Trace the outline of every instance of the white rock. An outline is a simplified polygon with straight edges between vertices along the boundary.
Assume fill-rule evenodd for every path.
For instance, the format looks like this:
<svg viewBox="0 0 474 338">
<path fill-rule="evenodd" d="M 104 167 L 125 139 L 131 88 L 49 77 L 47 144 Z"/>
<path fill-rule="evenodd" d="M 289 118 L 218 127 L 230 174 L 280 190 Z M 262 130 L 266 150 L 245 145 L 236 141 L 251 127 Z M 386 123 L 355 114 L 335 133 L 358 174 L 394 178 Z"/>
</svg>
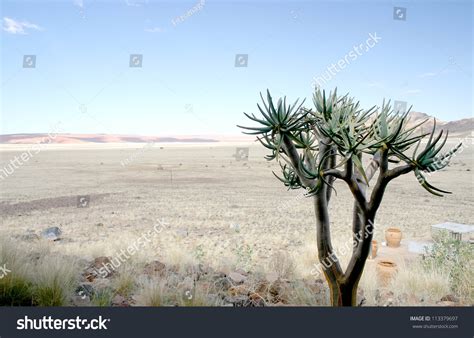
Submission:
<svg viewBox="0 0 474 338">
<path fill-rule="evenodd" d="M 239 273 L 235 272 L 230 272 L 228 276 L 232 282 L 238 284 L 242 283 L 248 278 L 243 275 Z"/>
</svg>

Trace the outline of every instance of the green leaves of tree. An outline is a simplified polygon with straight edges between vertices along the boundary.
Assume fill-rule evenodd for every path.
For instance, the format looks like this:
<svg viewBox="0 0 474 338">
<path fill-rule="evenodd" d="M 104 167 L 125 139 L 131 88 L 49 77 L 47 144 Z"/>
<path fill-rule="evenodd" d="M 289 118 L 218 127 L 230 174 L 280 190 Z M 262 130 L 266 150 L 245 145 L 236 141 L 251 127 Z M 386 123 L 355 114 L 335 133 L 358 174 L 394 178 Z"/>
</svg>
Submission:
<svg viewBox="0 0 474 338">
<path fill-rule="evenodd" d="M 368 183 L 362 159 L 363 153 L 373 155 L 381 150 L 386 151 L 390 162 L 404 162 L 412 166 L 416 176 L 423 188 L 436 195 L 449 192 L 437 188 L 428 183 L 422 172 L 433 171 L 444 168 L 460 146 L 459 145 L 446 154 L 439 155 L 447 140 L 447 135 L 442 139 L 443 130 L 435 137 L 436 122 L 431 133 L 420 133 L 420 127 L 426 120 L 409 127 L 409 114 L 411 107 L 406 113 L 400 114 L 392 109 L 390 102 L 383 102 L 380 108 L 361 109 L 358 101 L 346 95 L 338 97 L 336 89 L 327 95 L 325 91 L 317 89 L 313 96 L 314 110 L 302 107 L 304 101 L 297 100 L 292 104 L 287 104 L 286 97 L 275 102 L 267 89 L 266 99 L 260 94 L 262 103 L 256 105 L 262 117 L 243 113 L 258 125 L 253 127 L 238 126 L 245 129 L 244 133 L 257 136 L 258 141 L 271 152 L 265 159 L 279 161 L 283 176 L 277 178 L 291 189 L 305 188 L 312 194 L 317 192 L 324 185 L 329 185 L 324 174 L 325 170 L 338 168 L 350 161 L 350 166 Z M 284 144 L 284 138 L 289 139 L 294 147 L 300 152 L 297 168 L 286 157 L 290 155 Z M 319 154 L 321 142 L 335 151 L 328 154 Z M 429 135 L 429 139 L 422 151 L 416 155 L 423 139 Z M 311 186 L 303 186 L 307 179 L 312 182 Z M 412 157 L 408 155 L 413 147 L 414 149 Z"/>
</svg>

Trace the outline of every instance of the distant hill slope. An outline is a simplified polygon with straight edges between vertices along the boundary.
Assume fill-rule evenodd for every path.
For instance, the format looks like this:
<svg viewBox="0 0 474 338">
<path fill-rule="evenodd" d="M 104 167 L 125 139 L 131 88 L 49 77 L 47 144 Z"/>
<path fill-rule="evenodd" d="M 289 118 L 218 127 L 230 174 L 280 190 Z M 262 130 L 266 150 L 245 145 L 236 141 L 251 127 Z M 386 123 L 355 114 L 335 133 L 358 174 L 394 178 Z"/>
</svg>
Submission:
<svg viewBox="0 0 474 338">
<path fill-rule="evenodd" d="M 92 143 L 140 143 L 163 142 L 218 142 L 217 140 L 208 138 L 188 137 L 179 138 L 171 137 L 138 136 L 134 135 L 117 135 L 95 134 L 53 134 L 49 136 L 45 133 L 34 133 L 30 134 L 18 134 L 0 135 L 0 144 L 33 144 L 47 141 L 51 138 L 51 141 L 46 143 L 65 144 Z"/>
<path fill-rule="evenodd" d="M 227 139 L 224 137 L 217 137 L 213 138 L 204 136 L 161 137 L 153 136 L 125 135 L 89 134 L 58 134 L 51 138 L 51 143 L 62 144 L 95 143 L 140 143 L 163 142 L 217 142 Z M 456 121 L 445 122 L 436 118 L 437 129 L 449 130 L 450 136 L 459 137 L 474 136 L 474 118 L 467 118 Z M 44 133 L 32 133 L 30 134 L 18 134 L 0 135 L 0 144 L 33 144 L 48 140 L 48 134 Z M 413 126 L 427 119 L 427 121 L 420 127 L 420 131 L 425 132 L 430 132 L 433 126 L 434 121 L 433 117 L 421 112 L 411 112 L 408 125 Z"/>
<path fill-rule="evenodd" d="M 449 136 L 461 137 L 472 136 L 474 129 L 474 118 L 468 118 L 459 120 L 447 122 L 437 119 L 436 118 L 436 123 L 437 129 L 449 130 Z M 424 132 L 429 132 L 432 130 L 434 123 L 434 118 L 425 113 L 417 112 L 411 112 L 410 115 L 409 126 L 413 126 L 423 121 L 424 120 L 429 119 L 419 128 Z"/>
</svg>

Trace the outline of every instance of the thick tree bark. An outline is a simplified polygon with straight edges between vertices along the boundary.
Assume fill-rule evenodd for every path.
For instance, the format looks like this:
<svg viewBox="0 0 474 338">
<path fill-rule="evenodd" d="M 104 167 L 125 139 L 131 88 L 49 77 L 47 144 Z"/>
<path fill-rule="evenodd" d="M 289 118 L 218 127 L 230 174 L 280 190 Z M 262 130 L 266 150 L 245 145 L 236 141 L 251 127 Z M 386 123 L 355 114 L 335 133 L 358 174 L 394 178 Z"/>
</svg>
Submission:
<svg viewBox="0 0 474 338">
<path fill-rule="evenodd" d="M 319 155 L 331 153 L 330 159 L 321 165 L 322 174 L 327 177 L 330 185 L 337 179 L 345 181 L 352 193 L 355 200 L 353 212 L 353 222 L 352 226 L 354 243 L 352 256 L 345 272 L 343 272 L 337 257 L 333 249 L 331 241 L 328 206 L 331 196 L 330 187 L 325 185 L 314 195 L 314 203 L 316 218 L 316 229 L 318 253 L 318 258 L 323 267 L 322 269 L 330 290 L 330 300 L 332 306 L 357 306 L 357 290 L 369 253 L 372 240 L 375 215 L 379 207 L 388 182 L 398 176 L 407 173 L 413 169 L 411 165 L 402 166 L 388 171 L 388 150 L 383 148 L 375 154 L 365 172 L 368 182 L 372 179 L 379 168 L 379 175 L 369 202 L 367 198 L 368 183 L 362 178 L 362 174 L 355 170 L 351 159 L 347 160 L 345 172 L 335 169 L 335 156 L 332 152 L 334 149 L 329 139 L 319 139 Z M 307 178 L 302 171 L 298 152 L 288 136 L 283 136 L 283 149 L 303 185 L 312 188 L 317 184 L 316 180 Z M 307 157 L 306 164 L 311 170 L 315 169 L 311 159 Z"/>
<path fill-rule="evenodd" d="M 357 297 L 358 279 L 356 283 L 339 283 L 329 284 L 330 290 L 330 295 L 331 305 L 335 307 L 349 306 L 349 307 L 353 306 L 357 306 Z"/>
</svg>

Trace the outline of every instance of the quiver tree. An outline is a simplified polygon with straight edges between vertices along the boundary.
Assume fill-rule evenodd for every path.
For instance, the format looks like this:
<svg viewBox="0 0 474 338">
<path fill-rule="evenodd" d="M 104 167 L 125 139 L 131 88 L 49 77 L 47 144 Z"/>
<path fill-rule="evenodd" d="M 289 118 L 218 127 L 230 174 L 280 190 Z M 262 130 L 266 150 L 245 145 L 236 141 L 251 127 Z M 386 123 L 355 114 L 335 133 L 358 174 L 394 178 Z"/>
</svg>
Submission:
<svg viewBox="0 0 474 338">
<path fill-rule="evenodd" d="M 275 160 L 281 165 L 281 176 L 275 175 L 289 189 L 306 189 L 306 196 L 313 198 L 315 210 L 318 256 L 325 277 L 329 285 L 332 306 L 356 306 L 357 287 L 362 274 L 371 244 L 376 215 L 388 184 L 397 177 L 412 172 L 422 187 L 432 194 L 438 196 L 449 193 L 428 183 L 424 173 L 444 169 L 461 144 L 444 154 L 439 153 L 447 141 L 448 133 L 441 131 L 435 136 L 436 120 L 431 133 L 421 133 L 419 128 L 426 120 L 414 126 L 408 126 L 409 109 L 406 113 L 399 113 L 392 110 L 390 102 L 365 110 L 352 97 L 337 95 L 337 90 L 327 96 L 317 88 L 313 97 L 314 109 L 303 108 L 303 103 L 286 104 L 286 98 L 279 99 L 276 106 L 268 90 L 266 101 L 261 94 L 263 106 L 257 104 L 262 117 L 245 114 L 249 119 L 260 124 L 254 127 L 243 127 L 246 134 L 256 135 L 259 142 L 271 152 L 265 158 L 270 161 Z M 331 244 L 330 225 L 328 210 L 335 180 L 345 181 L 354 199 L 352 228 L 353 238 L 353 252 L 347 267 L 344 272 Z"/>
</svg>

